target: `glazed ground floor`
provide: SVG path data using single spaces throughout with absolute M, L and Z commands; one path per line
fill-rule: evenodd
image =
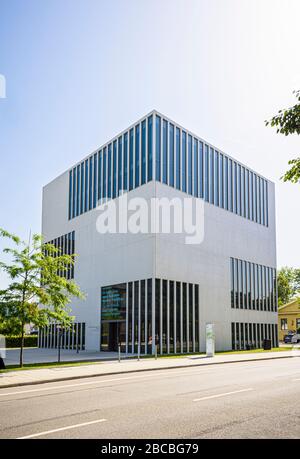
M 166 279 L 150 278 L 104 286 L 100 288 L 99 308 L 100 312 L 99 323 L 99 344 L 98 350 L 106 352 L 120 352 L 128 354 L 173 354 L 196 353 L 205 352 L 205 338 L 200 335 L 205 333 L 205 326 L 206 322 L 201 311 L 201 293 L 199 284 Z M 228 312 L 229 320 L 218 326 L 218 332 L 226 330 L 228 345 L 220 350 L 258 348 L 262 347 L 264 339 L 271 339 L 272 348 L 278 346 L 278 331 L 277 326 L 270 318 L 270 322 L 258 320 L 249 322 L 234 322 L 230 320 L 231 308 Z M 39 332 L 39 347 L 46 348 L 55 348 L 59 346 L 63 349 L 87 349 L 86 342 L 88 337 L 89 329 L 86 322 L 81 321 L 74 323 L 70 329 L 64 330 L 54 323 Z M 200 338 L 202 338 L 202 348 L 200 348 Z

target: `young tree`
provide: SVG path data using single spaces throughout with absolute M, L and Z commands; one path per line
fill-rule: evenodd
M 296 134 L 300 135 L 300 90 L 293 92 L 296 96 L 297 102 L 294 106 L 287 109 L 280 110 L 277 115 L 273 117 L 270 121 L 265 121 L 266 126 L 277 127 L 277 132 L 285 135 Z M 300 157 L 295 159 L 290 160 L 288 163 L 291 167 L 282 177 L 284 181 L 290 181 L 293 183 L 298 183 L 300 180 Z
M 9 239 L 13 246 L 6 248 L 2 251 L 11 257 L 11 263 L 0 262 L 0 268 L 8 275 L 10 282 L 8 287 L 0 291 L 0 315 L 7 327 L 12 327 L 19 332 L 21 337 L 20 366 L 23 367 L 24 330 L 25 324 L 32 323 L 36 326 L 42 327 L 48 324 L 50 320 L 54 320 L 64 327 L 69 327 L 73 320 L 68 306 L 72 297 L 85 298 L 75 282 L 67 279 L 67 274 L 74 263 L 75 255 L 63 255 L 60 250 L 50 243 L 44 243 L 41 236 L 36 234 L 29 238 L 28 242 L 22 241 L 19 237 L 0 228 L 0 236 Z
M 278 296 L 278 302 L 279 306 L 287 303 L 295 297 L 300 293 L 300 269 L 296 269 L 287 267 L 282 267 L 278 272 L 277 276 Z

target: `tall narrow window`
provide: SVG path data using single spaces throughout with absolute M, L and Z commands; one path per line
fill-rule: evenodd
M 220 153 L 219 160 L 219 175 L 220 197 L 220 207 L 223 208 L 224 208 L 224 175 L 223 158 L 223 154 Z
M 190 135 L 188 135 L 188 192 L 191 196 L 193 191 L 192 174 L 192 136 Z
M 237 214 L 240 215 L 241 215 L 241 167 L 238 163 L 237 168 Z
M 80 165 L 78 165 L 77 168 L 77 176 L 76 193 L 76 216 L 78 216 L 80 212 Z
M 123 164 L 124 162 L 123 169 L 123 187 L 124 191 L 127 191 L 128 187 L 128 134 L 127 131 L 124 135 L 124 147 Z
M 89 160 L 89 210 L 93 209 L 92 208 L 93 202 L 93 157 L 90 157 Z
M 198 192 L 199 185 L 198 174 L 199 170 L 198 165 L 198 157 L 199 159 L 198 152 L 198 143 L 197 139 L 194 138 L 194 178 L 193 183 L 194 181 L 193 195 L 197 197 L 199 196 L 199 190 Z
M 100 151 L 98 153 L 98 199 L 99 203 L 102 197 L 102 155 Z
M 227 210 L 229 210 L 228 200 L 228 196 L 229 180 L 229 174 L 228 163 L 229 161 L 227 156 L 225 156 L 224 159 L 224 208 Z
M 112 156 L 112 147 L 111 143 L 108 147 L 108 174 L 107 172 L 108 188 L 107 197 L 110 199 L 112 195 Z
M 132 190 L 133 188 L 133 172 L 134 164 L 133 149 L 134 137 L 134 133 L 133 129 L 131 129 L 129 135 L 129 190 Z
M 186 132 L 182 131 L 182 191 L 185 192 L 187 191 L 186 184 L 187 177 L 186 176 Z
M 204 196 L 204 160 L 203 147 L 203 143 L 201 142 L 199 142 L 199 194 L 200 198 L 203 198 Z
M 122 160 L 123 156 L 122 146 L 123 148 L 122 141 L 122 135 L 118 140 L 118 190 L 117 195 L 119 196 L 121 191 L 123 190 L 122 178 L 123 172 L 123 164 Z
M 207 145 L 205 145 L 205 180 L 204 185 L 205 189 L 204 198 L 205 196 L 205 201 L 209 202 L 209 146 Z
M 69 221 L 72 217 L 72 171 L 69 171 Z
M 148 119 L 148 181 L 151 181 L 153 177 L 153 116 L 151 115 Z
M 140 183 L 140 127 L 138 124 L 135 128 L 135 187 L 138 187 Z
M 229 159 L 228 179 L 228 210 L 232 212 L 233 210 L 233 163 L 231 159 Z
M 102 196 L 105 200 L 107 196 L 107 150 L 106 146 L 103 150 L 103 189 Z
M 170 123 L 169 128 L 169 185 L 173 187 L 174 187 L 174 125 Z
M 181 142 L 180 129 L 178 128 L 176 128 L 176 187 L 179 191 L 181 187 L 181 159 L 180 150 Z
M 241 167 L 241 213 L 240 211 L 241 216 L 245 217 L 245 168 L 243 167 Z
M 73 170 L 73 193 L 72 202 L 73 200 L 72 207 L 72 218 L 76 217 L 76 190 L 77 186 L 76 171 L 76 166 Z
M 233 164 L 233 211 L 236 215 L 238 207 L 237 204 L 237 189 L 238 191 L 237 182 L 237 175 L 238 177 L 237 170 L 237 164 L 235 161 Z
M 97 194 L 98 176 L 98 153 L 95 153 L 94 156 L 94 169 L 93 184 L 94 182 L 93 189 L 93 207 L 94 209 L 97 205 Z
M 156 179 L 157 181 L 161 181 L 161 118 L 158 116 L 156 116 Z
M 214 204 L 214 152 L 213 148 L 210 148 L 210 165 L 209 163 L 210 168 L 209 173 L 210 189 L 210 193 L 209 202 L 212 204 Z
M 167 184 L 168 182 L 168 122 L 165 120 L 163 120 L 163 183 Z
M 81 165 L 81 184 L 80 191 L 81 189 L 80 206 L 80 213 L 81 215 L 84 211 L 84 162 L 82 162 Z
M 215 149 L 214 154 L 214 204 L 217 206 L 219 206 L 219 154 Z
M 141 184 L 145 184 L 146 182 L 146 121 L 145 119 L 142 123 L 142 130 L 141 155 Z
M 85 212 L 87 212 L 88 208 L 88 180 L 89 176 L 88 167 L 88 160 L 85 160 Z

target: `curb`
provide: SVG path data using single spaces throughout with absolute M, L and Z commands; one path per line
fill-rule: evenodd
M 155 371 L 173 369 L 178 369 L 196 367 L 218 365 L 230 364 L 234 363 L 253 362 L 262 361 L 283 359 L 292 358 L 300 358 L 300 355 L 291 355 L 289 356 L 267 357 L 250 359 L 238 360 L 234 360 L 219 362 L 211 362 L 194 364 L 180 365 L 175 365 L 163 367 L 155 368 L 148 368 L 111 372 L 103 374 L 104 373 L 97 373 L 88 375 L 84 375 L 70 376 L 61 378 L 57 378 L 49 380 L 43 380 L 28 382 L 24 382 L 0 385 L 0 390 L 6 388 L 26 386 L 37 385 L 55 382 L 70 381 L 80 379 L 86 379 L 90 378 L 110 376 L 123 374 L 127 374 L 141 372 Z

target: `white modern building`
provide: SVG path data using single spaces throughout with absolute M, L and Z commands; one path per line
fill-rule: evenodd
M 64 348 L 80 348 L 90 350 L 115 351 L 120 341 L 124 353 L 154 353 L 157 344 L 159 353 L 180 353 L 205 351 L 205 328 L 207 323 L 215 324 L 216 350 L 243 349 L 248 346 L 261 347 L 263 339 L 270 338 L 274 347 L 278 341 L 277 318 L 275 206 L 275 192 L 273 183 L 158 112 L 153 111 L 44 187 L 43 198 L 42 233 L 47 241 L 51 241 L 64 252 L 77 254 L 76 266 L 68 272 L 68 277 L 75 280 L 86 295 L 86 299 L 72 301 L 72 312 L 75 317 L 74 330 L 63 333 L 62 344 Z M 190 198 L 192 203 L 201 202 L 201 223 L 204 234 L 200 244 L 187 244 L 183 233 L 120 232 L 103 234 L 99 233 L 97 223 L 100 213 L 98 203 L 118 201 L 125 191 L 128 200 L 136 197 L 143 198 L 148 203 L 154 198 Z M 39 343 L 41 347 L 55 347 L 57 343 L 56 324 L 40 330 Z

